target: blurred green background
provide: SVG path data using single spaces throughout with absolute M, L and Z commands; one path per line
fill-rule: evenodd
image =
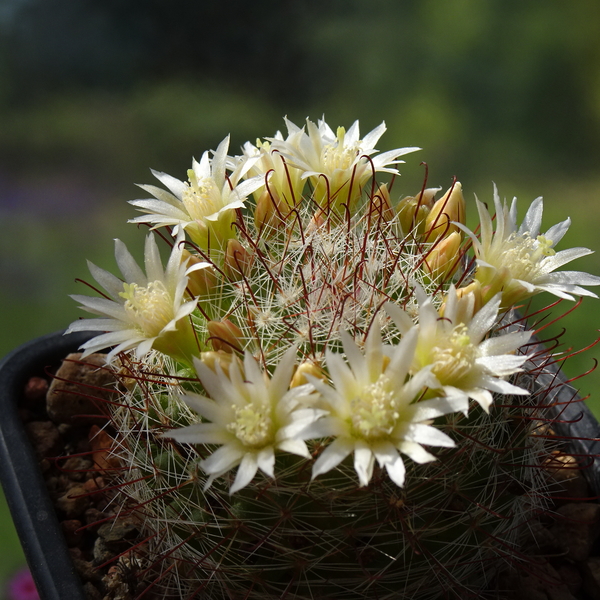
M 417 144 L 425 150 L 409 157 L 394 190 L 413 195 L 422 185 L 425 161 L 429 167 L 429 185 L 448 187 L 455 175 L 462 183 L 473 214 L 473 195 L 491 202 L 493 180 L 504 197 L 520 197 L 520 218 L 533 198 L 544 195 L 546 228 L 570 215 L 574 223 L 562 246 L 600 247 L 600 4 L 595 0 L 453 0 L 329 0 L 231 0 L 224 2 L 141 0 L 0 0 L 0 312 L 1 318 L 0 356 L 29 339 L 64 327 L 80 315 L 68 293 L 86 293 L 75 277 L 88 278 L 86 259 L 113 271 L 113 237 L 122 238 L 139 257 L 144 234 L 125 222 L 136 213 L 125 201 L 145 196 L 133 183 L 153 183 L 149 167 L 183 178 L 192 161 L 231 132 L 233 153 L 246 141 L 282 130 L 284 114 L 298 124 L 325 115 L 330 126 L 349 125 L 358 117 L 364 134 L 385 119 L 389 130 L 380 143 L 382 150 Z M 581 306 L 552 329 L 552 335 L 567 327 L 563 349 L 580 348 L 595 340 L 600 323 L 600 303 L 586 298 Z M 6 510 L 0 516 L 0 580 L 23 561 Z M 570 377 L 592 368 L 600 350 L 594 349 L 568 360 L 564 369 Z M 575 383 L 590 398 L 589 405 L 600 416 L 599 372 Z M 580 260 L 573 268 L 600 274 L 600 258 L 596 255 Z M 563 301 L 554 309 L 557 316 L 573 305 Z

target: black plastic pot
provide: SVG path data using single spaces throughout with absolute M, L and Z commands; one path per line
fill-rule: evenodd
M 554 405 L 549 409 L 552 417 L 556 419 L 552 427 L 559 436 L 564 438 L 570 447 L 570 453 L 577 457 L 588 457 L 588 462 L 582 472 L 586 478 L 594 496 L 600 496 L 600 424 L 585 403 L 579 399 L 577 392 L 572 386 L 564 383 L 566 377 L 552 365 L 537 377 L 536 385 L 550 390 L 546 403 Z
M 72 562 L 35 456 L 17 411 L 23 394 L 24 385 L 31 376 L 44 374 L 47 368 L 55 368 L 68 353 L 73 352 L 93 334 L 86 333 L 65 335 L 58 332 L 34 340 L 22 346 L 7 356 L 0 364 L 0 408 L 2 415 L 0 422 L 0 479 L 29 565 L 42 600 L 85 600 L 83 588 Z M 577 399 L 575 390 L 568 385 L 557 385 L 557 379 L 564 380 L 562 374 L 549 372 L 538 376 L 537 384 L 549 390 L 548 403 L 557 405 L 552 408 L 558 421 L 552 427 L 569 441 L 574 455 L 594 457 L 593 463 L 584 471 L 594 495 L 600 495 L 600 425 L 584 403 L 572 400 Z
M 34 340 L 20 347 L 7 356 L 0 364 L 0 466 L 0 480 L 26 557 L 40 596 L 41 600 L 85 600 L 83 589 L 70 557 L 63 535 L 35 456 L 18 413 L 18 407 L 22 397 L 25 384 L 31 376 L 44 374 L 46 368 L 56 367 L 68 353 L 76 351 L 79 346 L 90 337 L 89 333 L 64 335 L 58 332 Z

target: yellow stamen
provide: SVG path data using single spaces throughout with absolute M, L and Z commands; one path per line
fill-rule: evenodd
M 158 280 L 149 283 L 146 288 L 135 283 L 123 283 L 124 291 L 119 294 L 125 300 L 124 307 L 132 321 L 147 337 L 154 337 L 159 335 L 163 329 L 174 317 L 173 301 L 163 282 Z

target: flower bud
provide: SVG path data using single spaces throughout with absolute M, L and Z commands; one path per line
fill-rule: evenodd
M 243 276 L 248 274 L 252 265 L 253 259 L 253 255 L 236 239 L 232 238 L 228 240 L 224 261 L 223 270 L 226 277 L 231 281 L 239 281 Z
M 261 195 L 256 205 L 254 216 L 255 225 L 258 230 L 268 237 L 273 236 L 281 226 L 283 219 L 288 215 L 288 210 L 285 204 L 271 191 L 265 190 Z
M 235 324 L 228 319 L 224 319 L 220 321 L 207 321 L 207 327 L 210 340 L 215 351 L 221 351 L 229 353 L 236 351 L 242 352 L 243 346 L 243 333 Z
M 331 222 L 326 213 L 324 209 L 318 208 L 309 222 L 306 228 L 306 234 L 310 235 L 316 231 L 325 231 L 330 232 Z
M 466 286 L 462 287 L 456 289 L 456 295 L 459 300 L 468 294 L 473 294 L 477 300 L 475 308 L 473 315 L 483 306 L 483 301 L 482 290 L 480 282 L 475 280 Z
M 417 194 L 414 198 L 416 200 L 422 205 L 427 207 L 430 211 L 435 202 L 435 195 L 443 188 L 439 187 L 433 188 L 426 188 Z
M 188 268 L 187 273 L 188 279 L 187 288 L 192 296 L 201 298 L 210 294 L 217 286 L 217 276 L 213 267 L 209 266 L 202 267 L 205 262 L 202 258 L 192 254 L 188 251 L 184 249 L 182 253 L 182 262 L 187 261 Z
M 237 358 L 233 353 L 228 352 L 222 351 L 209 351 L 201 353 L 201 359 L 204 364 L 209 367 L 212 371 L 217 372 L 217 363 L 225 375 L 229 376 L 229 372 L 231 365 Z M 238 360 L 239 366 L 241 365 Z
M 459 252 L 462 241 L 462 237 L 460 233 L 454 231 L 444 239 L 436 243 L 429 251 L 425 259 L 424 266 L 425 271 L 431 275 L 435 279 L 439 278 L 446 280 L 453 276 L 460 264 L 460 259 Z
M 387 188 L 387 184 L 380 184 L 377 191 L 370 200 L 368 213 L 369 213 L 371 219 L 377 221 L 389 222 L 394 218 L 395 214 L 391 201 L 389 192 Z
M 475 279 L 480 282 L 482 290 L 483 300 L 485 304 L 492 299 L 497 293 L 502 292 L 502 298 L 500 310 L 505 310 L 526 299 L 532 296 L 532 292 L 519 281 L 514 279 L 513 275 L 508 267 L 504 266 L 498 269 L 483 265 L 478 265 L 475 275 Z
M 462 186 L 459 182 L 455 182 L 453 186 L 438 200 L 434 204 L 426 219 L 425 232 L 425 242 L 435 242 L 438 238 L 460 230 L 450 222 L 454 222 L 465 223 L 466 207 L 465 201 L 462 192 Z
M 483 291 L 478 281 L 473 281 L 469 285 L 455 289 L 457 302 L 456 313 L 456 319 L 457 323 L 467 323 L 471 321 L 473 317 L 484 305 L 483 295 Z M 442 318 L 445 312 L 447 299 L 444 299 L 439 311 Z
M 425 221 L 434 203 L 435 194 L 442 188 L 427 188 L 418 193 L 416 196 L 409 196 L 402 199 L 396 207 L 403 233 L 406 235 L 410 233 L 417 237 L 423 234 L 425 225 Z
M 326 379 L 325 374 L 319 366 L 313 362 L 309 361 L 304 361 L 298 366 L 290 383 L 290 388 L 292 388 L 309 383 L 309 379 L 305 375 L 309 375 L 322 380 Z

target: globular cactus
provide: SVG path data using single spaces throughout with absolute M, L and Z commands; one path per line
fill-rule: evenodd
M 508 207 L 494 190 L 495 224 L 483 203 L 477 203 L 481 227 L 477 236 L 465 226 L 465 202 L 458 181 L 436 200 L 436 189 L 396 200 L 378 173 L 395 174 L 399 157 L 417 148 L 405 148 L 377 154 L 375 145 L 385 129 L 383 124 L 361 139 L 358 124 L 333 132 L 323 121 L 300 128 L 287 120 L 288 134 L 244 146 L 242 156 L 228 157 L 228 139 L 193 165 L 186 183 L 160 172 L 155 175 L 166 188 L 142 186 L 153 198 L 131 202 L 143 213 L 132 221 L 165 228 L 174 241 L 165 269 L 152 233 L 146 239 L 145 274 L 119 241 L 115 249 L 122 280 L 91 264 L 92 275 L 107 292 L 104 298 L 75 296 L 85 309 L 104 318 L 77 321 L 69 329 L 104 331 L 83 346 L 86 353 L 113 346 L 109 358 L 125 391 L 111 409 L 113 452 L 120 462 L 113 503 L 138 519 L 145 541 L 136 548 L 154 588 L 162 598 L 319 599 L 482 597 L 496 573 L 527 559 L 519 552 L 519 537 L 530 520 L 545 506 L 547 481 L 540 468 L 553 446 L 540 430 L 548 420 L 545 389 L 534 384 L 548 357 L 529 349 L 531 334 L 514 311 L 515 304 L 543 291 L 566 297 L 592 294 L 579 285 L 600 285 L 600 277 L 554 270 L 588 250 L 553 251 L 569 226 L 568 220 L 540 234 L 542 201 L 534 200 L 521 226 L 516 224 L 516 202 Z

